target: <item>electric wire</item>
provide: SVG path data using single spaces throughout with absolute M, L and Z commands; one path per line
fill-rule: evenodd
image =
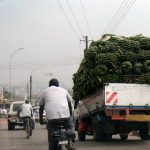
M 118 19 L 118 23 L 117 21 L 116 23 L 110 32 L 111 34 L 114 33 L 120 24 L 128 13 L 136 1 L 137 0 L 132 0 L 127 7 L 126 11 L 123 11 L 125 12 L 121 15 L 119 21 Z
M 53 61 L 48 62 L 45 64 L 38 64 L 30 65 L 22 66 L 24 65 L 15 67 L 12 66 L 11 70 L 13 71 L 14 70 L 20 70 L 34 68 L 40 68 L 49 66 L 54 67 L 58 66 L 59 67 L 66 65 L 75 65 L 80 63 L 81 61 L 80 57 L 72 59 L 65 61 L 67 60 L 57 61 L 53 62 Z M 8 70 L 8 66 L 7 68 L 0 69 L 0 71 L 7 71 Z
M 29 62 L 27 63 L 31 65 L 39 64 L 43 63 L 41 64 L 46 63 L 60 62 L 74 60 L 79 59 L 80 56 L 78 55 L 74 56 L 62 57 L 55 58 L 52 58 L 39 61 Z M 20 62 L 22 63 L 18 65 L 22 65 L 21 66 L 25 64 L 26 66 L 27 62 Z M 13 65 L 13 64 L 12 63 L 12 65 Z
M 79 40 L 80 38 L 80 37 L 74 28 L 72 24 L 64 10 L 59 0 L 57 0 L 59 6 L 65 17 L 72 30 L 77 37 Z
M 109 25 L 109 27 L 107 27 L 103 33 L 104 35 L 104 33 L 108 33 L 113 34 L 113 33 L 118 27 L 123 20 L 124 18 L 127 14 L 135 2 L 135 0 L 129 0 L 125 1 L 125 0 L 121 3 L 121 5 L 114 16 L 113 17 Z
M 89 25 L 88 20 L 86 16 L 85 11 L 83 4 L 83 2 L 84 1 L 80 0 L 81 1 L 81 5 L 83 12 L 86 24 L 87 24 L 87 27 L 92 40 L 93 40 L 93 38 L 91 30 Z
M 123 12 L 123 8 L 127 5 L 125 4 L 129 1 L 123 0 L 120 6 L 117 10 L 115 14 L 114 15 L 111 20 L 106 27 L 103 32 L 103 34 L 108 32 L 113 24 L 117 18 L 117 17 L 121 12 L 122 10 Z
M 11 71 L 14 72 L 20 71 L 24 71 L 29 69 L 40 68 L 40 69 L 45 68 L 52 67 L 50 68 L 56 67 L 54 68 L 58 67 L 56 68 L 61 67 L 60 65 L 50 66 L 52 65 L 47 64 L 47 65 L 33 66 L 28 66 L 30 67 L 26 66 L 28 67 L 23 67 L 17 68 L 17 67 L 12 69 Z M 67 63 L 62 66 L 68 66 L 77 65 L 81 64 L 80 63 L 80 60 L 79 62 L 71 63 Z M 9 70 L 7 69 L 3 70 L 0 70 L 0 72 L 6 72 Z
M 49 67 L 53 68 L 54 66 L 54 68 L 58 67 L 62 67 L 62 65 L 58 64 L 47 64 L 45 65 L 39 65 L 33 66 L 19 67 L 15 67 L 11 69 L 12 72 L 16 72 L 21 70 L 22 71 L 29 69 L 40 68 L 40 69 Z M 75 62 L 69 63 L 71 62 L 63 64 L 63 66 L 67 66 L 78 65 L 81 63 L 80 59 L 77 63 L 77 61 Z M 0 70 L 0 72 L 4 72 L 9 70 L 10 69 L 6 69 L 4 70 Z
M 75 30 L 69 19 L 66 14 L 59 0 L 57 0 L 58 3 L 60 8 L 64 15 L 66 19 L 71 27 L 71 28 L 78 38 L 80 42 L 80 38 L 78 34 Z M 83 33 L 79 24 L 74 13 L 70 4 L 68 0 L 67 1 L 67 3 L 70 10 L 74 19 L 79 30 L 83 38 Z M 87 25 L 88 23 L 85 13 L 84 8 L 82 3 L 82 7 L 83 9 L 84 15 L 86 19 Z M 79 47 L 81 51 L 81 47 L 79 45 Z M 88 27 L 90 31 L 89 24 L 88 26 Z M 91 36 L 92 38 L 92 33 Z
M 60 58 L 58 58 L 47 60 L 48 59 L 45 60 L 33 62 L 28 62 L 28 65 L 29 63 L 31 67 L 38 65 L 45 64 L 54 64 L 63 65 L 63 63 L 69 62 L 76 61 L 80 60 L 81 56 L 82 55 L 78 55 L 76 56 L 72 56 Z M 27 65 L 27 62 L 24 62 L 20 64 L 17 64 L 18 67 L 21 67 Z M 0 68 L 0 70 L 8 70 L 6 69 L 10 66 L 6 66 L 2 68 Z M 11 67 L 12 66 L 11 68 L 13 68 L 14 65 L 12 63 Z
M 74 13 L 70 4 L 68 0 L 66 0 L 71 13 L 75 21 L 76 25 L 78 28 L 82 36 L 83 36 L 83 33 L 79 24 Z

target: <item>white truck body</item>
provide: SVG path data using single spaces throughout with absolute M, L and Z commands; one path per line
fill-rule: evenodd
M 115 84 L 112 83 L 107 86 L 105 86 L 105 105 L 107 106 L 111 106 L 115 104 L 117 105 L 115 106 L 130 106 L 128 105 L 137 106 L 144 106 L 149 105 L 150 107 L 150 85 L 144 84 L 123 84 L 119 83 Z
M 78 107 L 75 111 L 75 117 L 78 117 L 84 115 L 88 115 L 88 114 L 96 111 L 99 109 L 110 108 L 110 107 L 114 108 L 131 107 L 137 108 L 142 107 L 140 108 L 150 107 L 150 85 L 146 84 L 136 84 L 118 83 L 109 83 L 105 85 L 102 90 L 98 91 L 95 94 L 88 97 L 79 102 L 79 106 Z

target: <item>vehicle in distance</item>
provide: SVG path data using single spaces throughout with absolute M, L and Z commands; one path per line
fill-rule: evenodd
M 39 122 L 39 107 L 37 106 L 38 107 L 33 107 L 33 114 L 35 118 L 35 122 Z M 46 113 L 44 109 L 43 114 L 43 120 L 46 121 Z
M 15 126 L 24 126 L 24 124 L 22 118 L 18 117 L 17 113 L 21 106 L 24 102 L 25 101 L 15 101 L 11 103 L 9 112 L 8 113 L 8 130 L 14 130 L 15 128 Z M 34 116 L 32 120 L 33 120 L 33 129 L 34 127 L 34 119 L 35 121 Z

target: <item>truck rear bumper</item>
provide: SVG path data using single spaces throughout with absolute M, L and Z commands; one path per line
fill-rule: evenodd
M 126 115 L 126 120 L 129 121 L 150 121 L 150 115 L 128 115 L 127 117 Z
M 150 115 L 128 115 L 126 116 L 111 116 L 112 120 L 120 120 L 133 121 L 143 122 L 144 121 L 150 121 Z

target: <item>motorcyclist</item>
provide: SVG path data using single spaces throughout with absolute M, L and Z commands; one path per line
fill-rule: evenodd
M 30 120 L 31 125 L 32 129 L 34 128 L 33 125 L 34 127 L 33 123 L 33 119 L 32 121 L 33 117 L 32 119 L 33 115 L 33 110 L 31 104 L 30 105 L 29 100 L 25 100 L 25 103 L 21 105 L 19 112 L 20 119 L 21 117 L 24 123 L 24 127 L 25 126 L 27 118 L 31 119 Z
M 58 148 L 58 144 L 59 140 L 58 139 L 54 139 L 53 136 L 59 130 L 58 123 L 62 119 L 65 123 L 66 130 L 69 130 L 74 134 L 73 128 L 71 120 L 73 112 L 73 108 L 72 99 L 68 91 L 63 88 L 59 87 L 59 83 L 57 79 L 51 79 L 49 82 L 49 87 L 44 90 L 41 97 L 39 113 L 40 118 L 39 119 L 41 124 L 43 124 L 43 111 L 45 106 L 46 115 L 48 120 L 47 126 L 48 130 L 48 132 L 49 150 L 57 150 Z M 72 150 L 74 150 L 75 149 L 73 143 L 71 143 Z

